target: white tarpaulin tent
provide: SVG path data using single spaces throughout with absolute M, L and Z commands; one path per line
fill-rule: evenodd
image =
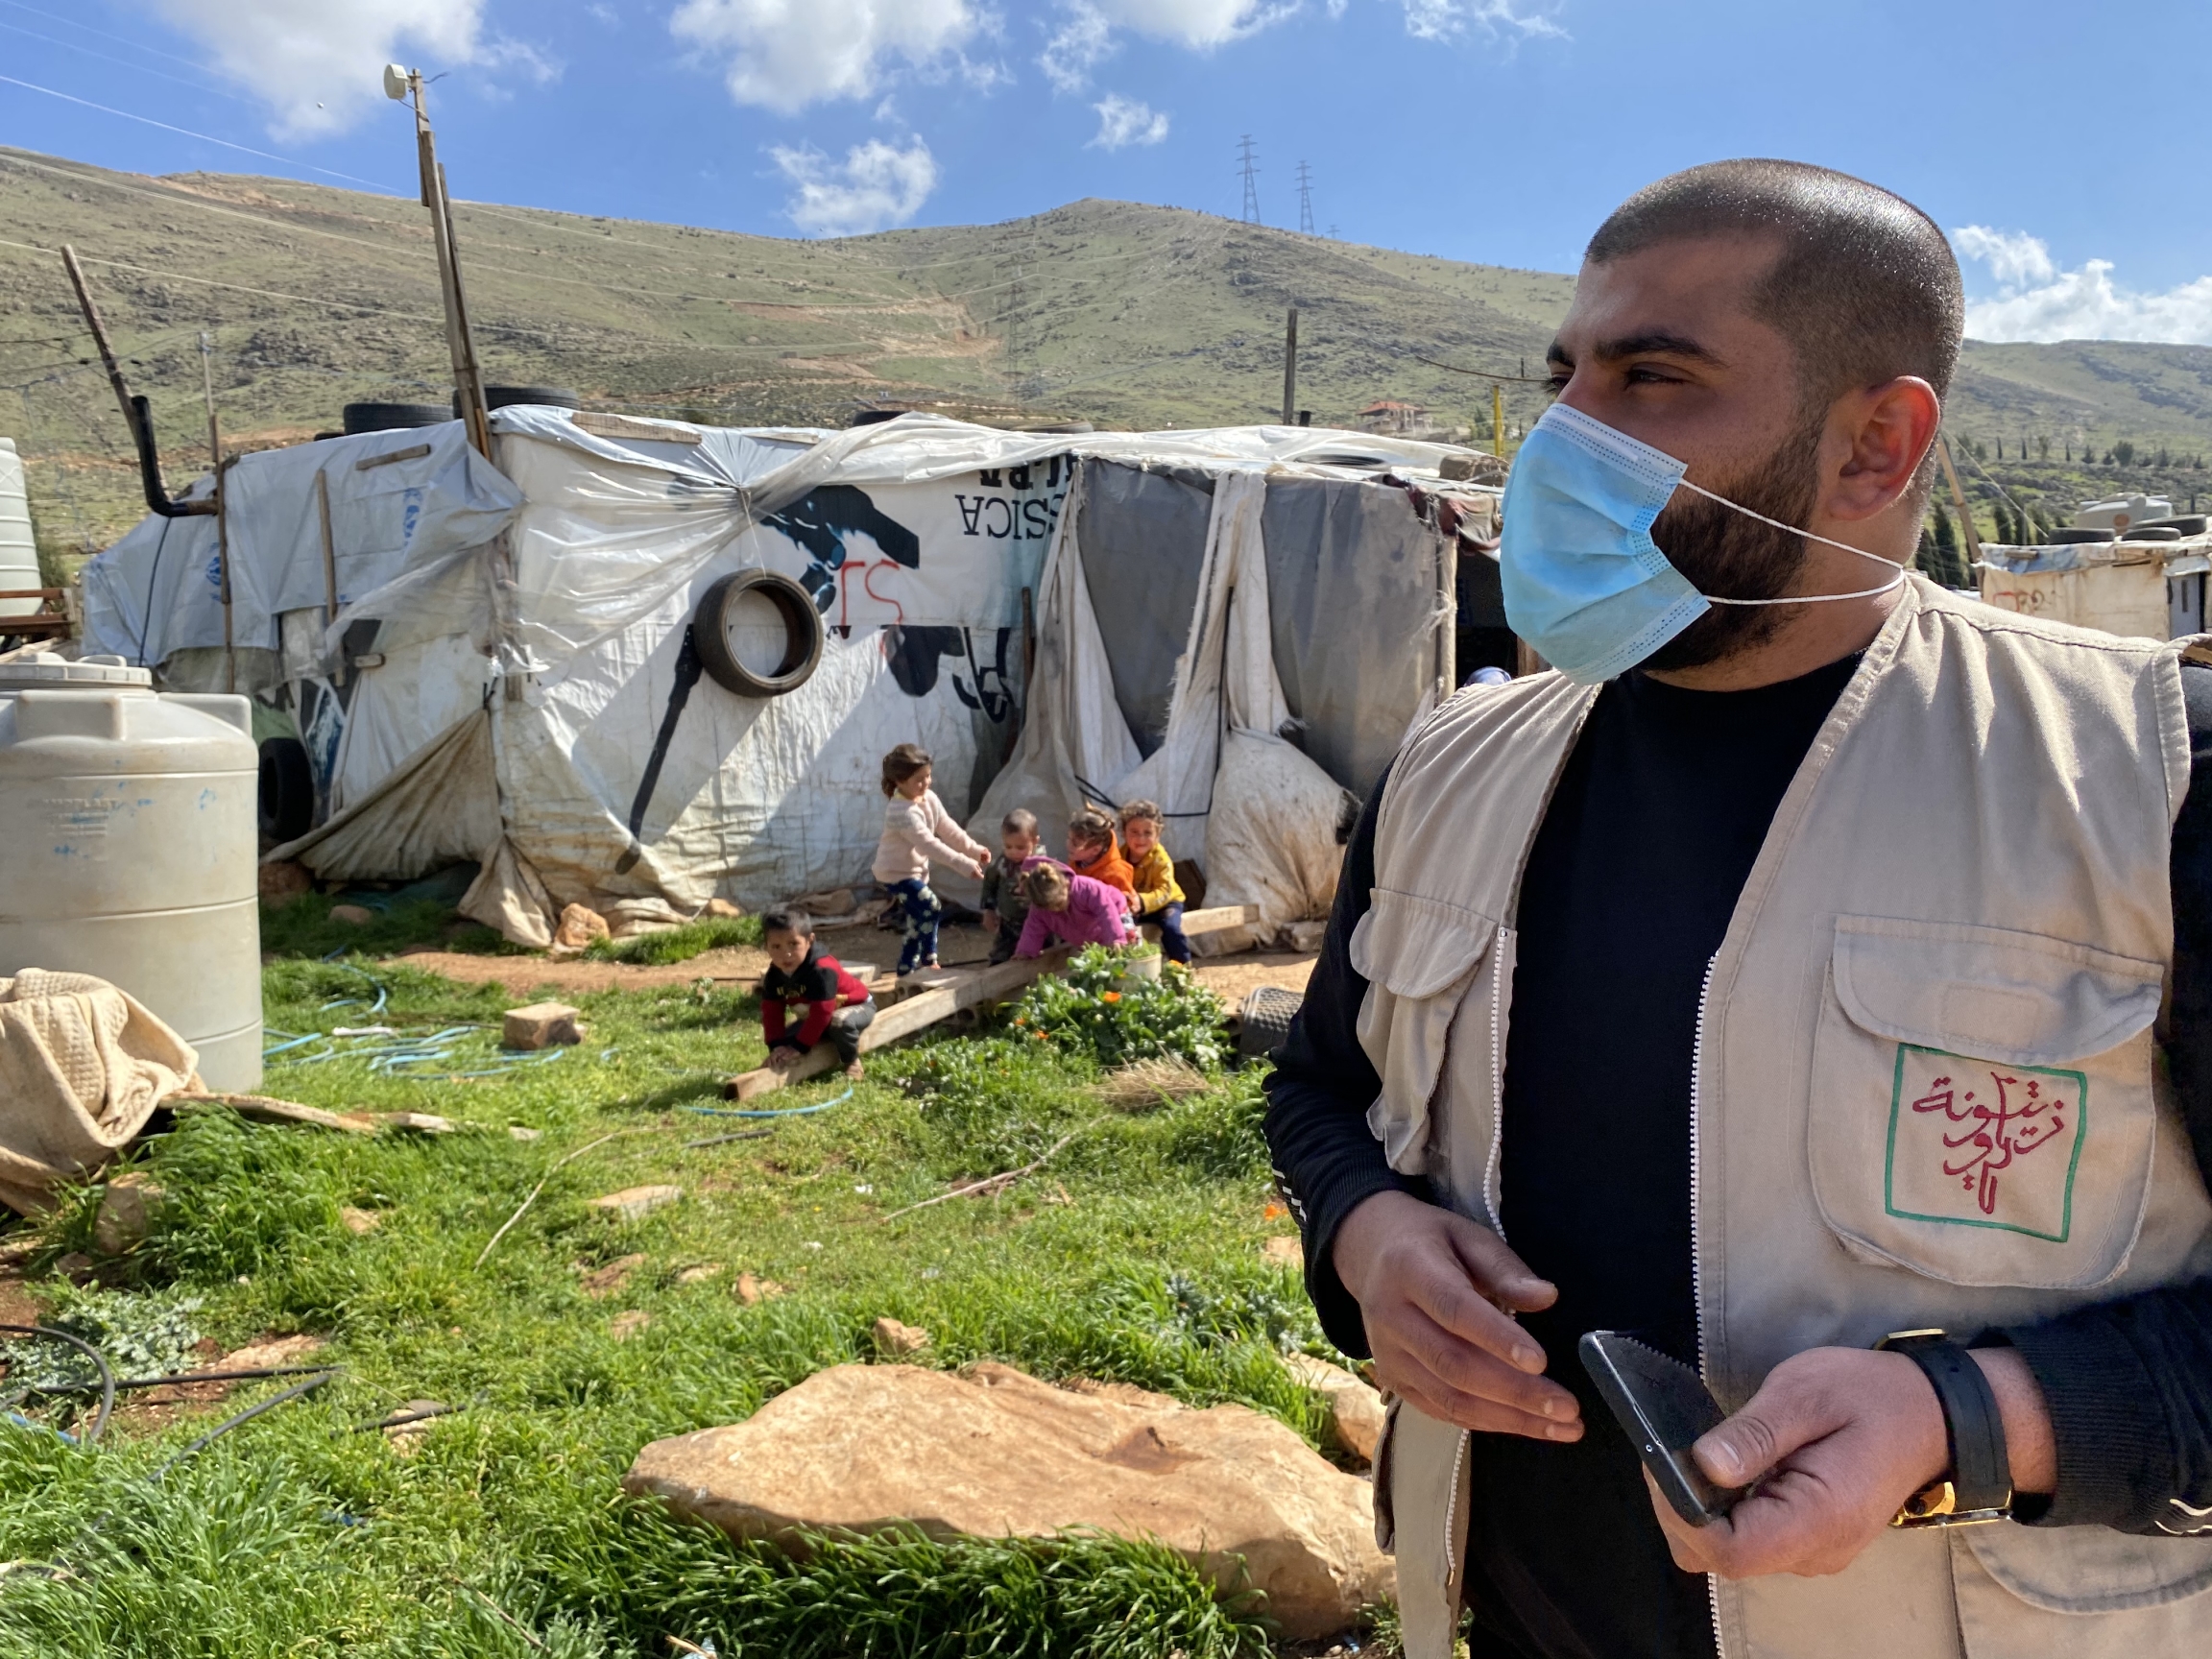
M 2050 546 L 1984 546 L 1979 574 L 1983 601 L 2007 610 L 2120 635 L 2168 638 L 2203 630 L 2205 573 L 2212 568 L 2212 537 L 2199 535 L 2176 541 L 2072 543 Z
M 524 942 L 543 943 L 560 903 L 587 902 L 623 929 L 688 918 L 717 894 L 749 905 L 863 878 L 883 818 L 877 761 L 895 743 L 917 741 L 936 756 L 939 792 L 960 812 L 981 798 L 1022 738 L 1025 779 L 1061 744 L 1084 756 L 1083 785 L 1039 781 L 1029 804 L 1047 823 L 1085 789 L 1163 797 L 1182 854 L 1215 865 L 1225 760 L 1251 737 L 1303 764 L 1305 792 L 1333 823 L 1347 783 L 1362 792 L 1407 721 L 1449 681 L 1449 550 L 1405 489 L 1374 482 L 1386 466 L 1432 479 L 1441 446 L 1288 427 L 1154 434 L 1022 435 L 919 415 L 843 432 L 734 430 L 519 406 L 493 412 L 494 466 L 467 448 L 458 424 L 325 442 L 240 459 L 227 479 L 233 655 L 224 656 L 212 519 L 148 520 L 87 568 L 89 643 L 208 684 L 218 672 L 293 710 L 317 770 L 329 819 L 279 852 L 332 878 L 407 878 L 461 857 L 484 867 L 462 908 Z M 802 584 L 827 629 L 817 670 L 783 696 L 741 697 L 698 675 L 687 640 L 700 596 L 720 578 L 750 568 L 779 571 Z M 1168 490 L 1211 495 L 1202 536 L 1068 529 L 1067 499 L 1086 478 L 1135 481 L 1122 506 Z M 1278 667 L 1288 661 L 1326 715 L 1309 737 L 1339 776 L 1306 758 Z M 1352 580 L 1333 605 L 1315 590 L 1316 571 L 1358 572 L 1364 558 L 1380 587 Z M 1140 681 L 1166 713 L 1165 733 L 1123 715 Z M 327 582 L 316 478 L 330 494 L 336 582 Z M 1278 495 L 1294 481 L 1316 493 L 1276 534 Z M 1024 595 L 1036 621 L 1037 698 L 1025 685 Z M 1145 620 L 1125 608 L 1166 592 L 1181 612 Z M 1111 626 L 1079 626 L 1095 590 Z M 1297 571 L 1280 567 L 1275 541 L 1301 547 Z M 1239 890 L 1232 872 L 1208 869 L 1217 894 Z M 1296 597 L 1270 614 L 1269 585 Z M 1144 655 L 1169 630 L 1177 650 Z

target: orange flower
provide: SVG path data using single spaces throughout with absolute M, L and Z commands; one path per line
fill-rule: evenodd
M 1121 994 L 1116 990 L 1103 993 L 1102 1000 L 1108 1003 L 1118 1003 L 1121 998 Z

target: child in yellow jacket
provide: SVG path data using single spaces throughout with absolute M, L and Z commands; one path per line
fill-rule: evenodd
M 1162 811 L 1156 803 L 1141 800 L 1123 805 L 1119 816 L 1121 838 L 1132 871 L 1133 894 L 1131 904 L 1135 919 L 1159 926 L 1163 954 L 1167 960 L 1188 965 L 1190 959 L 1190 948 L 1181 926 L 1185 896 L 1175 878 L 1172 859 L 1161 841 Z

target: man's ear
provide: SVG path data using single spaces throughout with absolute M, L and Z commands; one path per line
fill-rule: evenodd
M 1854 392 L 1838 400 L 1831 421 L 1831 433 L 1847 440 L 1849 449 L 1828 491 L 1827 512 L 1835 518 L 1850 521 L 1875 517 L 1908 493 L 1936 437 L 1940 419 L 1940 399 L 1926 380 L 1907 375 Z

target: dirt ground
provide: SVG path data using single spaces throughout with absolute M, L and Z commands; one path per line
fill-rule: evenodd
M 757 980 L 768 969 L 766 953 L 758 948 L 741 946 L 708 951 L 682 963 L 661 966 L 637 966 L 583 959 L 557 961 L 536 956 L 492 956 L 417 948 L 401 953 L 400 961 L 464 983 L 497 983 L 519 1000 L 542 990 L 556 995 L 692 983 L 703 976 L 739 984 Z M 1197 961 L 1197 975 L 1233 1010 L 1253 988 L 1266 983 L 1303 992 L 1315 958 L 1297 952 L 1250 952 Z M 896 963 L 899 936 L 869 926 L 822 930 L 824 947 L 851 970 L 868 963 L 887 981 Z M 989 941 L 979 926 L 947 926 L 941 933 L 940 957 L 947 967 L 984 962 L 989 954 Z

